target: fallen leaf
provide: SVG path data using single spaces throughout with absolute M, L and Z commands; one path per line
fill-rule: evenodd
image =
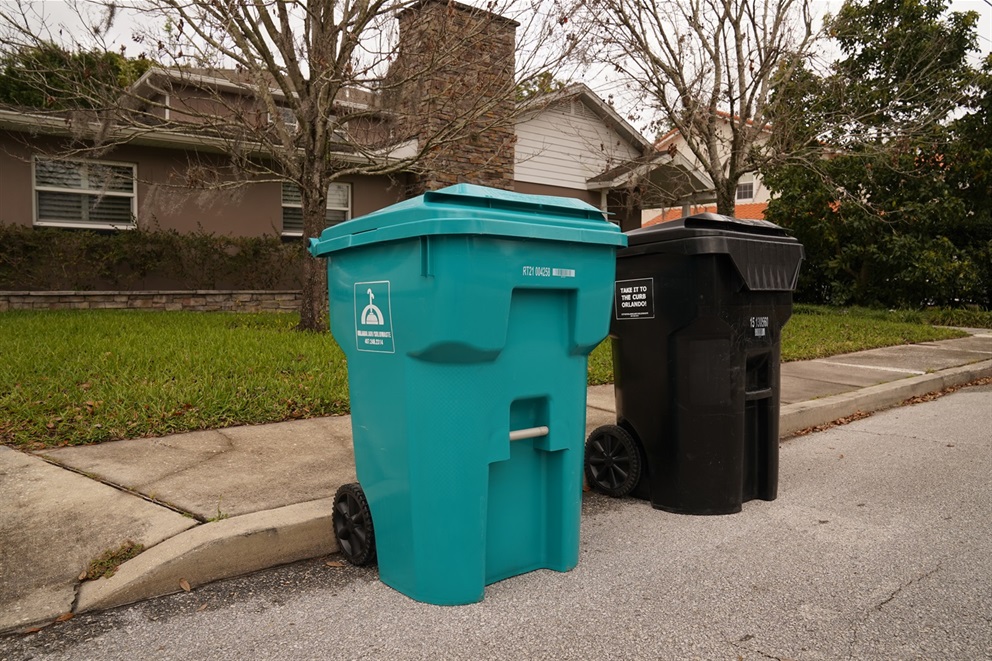
M 79 575 L 78 580 L 82 581 L 86 579 L 88 574 L 89 573 L 85 570 Z
M 205 610 L 207 608 L 208 604 L 206 602 L 199 606 L 196 612 L 201 612 Z
M 64 622 L 69 620 L 74 617 L 74 613 L 70 612 L 66 612 L 56 618 L 55 622 Z
M 27 635 L 37 633 L 41 631 L 43 627 L 32 627 L 22 631 L 23 634 Z
M 191 587 L 189 583 L 186 579 L 180 579 L 179 584 L 182 589 L 187 592 L 191 591 Z
M 329 567 L 340 568 L 345 566 L 345 564 L 339 561 L 328 561 L 324 564 Z

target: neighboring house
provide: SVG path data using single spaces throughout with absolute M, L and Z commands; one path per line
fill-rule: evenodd
M 101 159 L 53 157 L 61 145 L 59 120 L 0 111 L 0 222 L 47 227 L 123 230 L 139 225 L 186 232 L 198 230 L 236 236 L 280 235 L 299 236 L 302 231 L 299 193 L 294 187 L 271 181 L 218 190 L 211 189 L 209 179 L 226 167 L 226 161 L 210 141 L 176 132 L 147 133 L 115 148 Z M 332 184 L 328 200 L 328 222 L 347 220 L 354 214 L 368 213 L 400 199 L 400 192 L 387 177 L 354 177 Z
M 235 236 L 279 235 L 290 238 L 302 235 L 300 196 L 295 187 L 272 180 L 216 190 L 228 167 L 222 139 L 196 127 L 197 118 L 205 108 L 214 112 L 238 112 L 261 127 L 273 121 L 234 71 L 183 70 L 182 74 L 153 67 L 134 86 L 148 102 L 131 110 L 144 116 L 143 126 L 121 130 L 122 142 L 97 159 L 67 157 L 62 150 L 73 129 L 68 118 L 0 109 L 0 222 L 39 227 L 82 228 L 112 231 L 144 226 L 188 232 L 198 230 Z M 454 149 L 426 186 L 433 187 L 461 181 L 499 186 L 523 192 L 575 197 L 607 210 L 625 230 L 641 225 L 636 179 L 660 164 L 648 141 L 587 87 L 580 84 L 521 103 L 518 118 L 501 133 L 475 137 Z M 416 172 L 392 176 L 352 176 L 333 183 L 328 194 L 327 223 L 331 224 L 383 208 L 408 196 L 416 187 Z M 400 36 L 433 24 L 429 12 L 459 10 L 471 18 L 477 10 L 457 3 L 426 1 L 415 6 L 426 15 L 401 14 Z M 512 63 L 515 23 L 504 19 L 492 22 L 494 49 Z M 493 67 L 491 52 L 476 63 L 466 62 L 461 71 L 437 74 L 465 77 L 467 69 L 486 67 L 487 75 L 512 75 L 512 67 Z M 368 109 L 377 102 L 369 93 L 347 89 L 335 103 Z M 374 120 L 360 127 L 371 137 L 382 133 Z M 505 155 L 497 154 L 504 146 L 511 150 Z M 454 82 L 438 89 L 458 88 Z
M 704 173 L 695 171 L 691 163 L 678 154 L 657 153 L 650 142 L 584 84 L 577 83 L 525 103 L 516 125 L 514 189 L 521 192 L 578 197 L 609 212 L 611 219 L 625 230 L 641 227 L 641 205 L 655 203 L 660 199 L 681 204 L 710 201 L 712 185 Z
M 626 217 L 626 192 L 621 188 L 610 188 L 597 185 L 596 178 L 606 172 L 650 153 L 651 143 L 641 135 L 612 108 L 582 83 L 530 100 L 523 104 L 522 113 L 515 126 L 514 190 L 521 192 L 576 197 L 612 213 L 611 218 L 625 229 L 637 226 Z
M 690 215 L 707 212 L 717 213 L 717 204 L 694 204 L 687 207 L 676 207 L 668 208 L 663 211 L 656 209 L 642 211 L 642 227 L 647 227 L 674 220 Z M 763 220 L 768 201 L 757 202 L 759 203 L 737 203 L 734 214 L 736 218 L 746 219 Z
M 133 131 L 134 136 L 101 159 L 55 157 L 66 129 L 64 119 L 0 110 L 0 222 L 49 227 L 84 228 L 108 230 L 152 225 L 184 232 L 200 228 L 219 233 L 247 236 L 276 233 L 289 237 L 303 233 L 298 191 L 292 186 L 273 181 L 214 191 L 202 178 L 226 166 L 222 142 L 178 127 L 174 106 L 195 103 L 196 96 L 171 93 L 155 111 L 164 115 L 162 126 Z M 624 192 L 592 183 L 596 176 L 641 156 L 652 146 L 585 85 L 579 84 L 545 99 L 532 99 L 516 125 L 512 169 L 507 174 L 517 192 L 575 197 L 615 213 L 623 206 Z M 403 199 L 410 188 L 406 177 L 358 176 L 332 183 L 328 199 L 329 224 L 371 212 Z M 225 85 L 223 78 L 201 75 L 196 81 L 205 85 Z
M 763 186 L 759 173 L 747 173 L 742 176 L 737 185 L 735 216 L 740 218 L 763 219 L 771 193 Z M 716 212 L 716 203 L 708 204 L 695 203 L 683 206 L 671 206 L 649 209 L 645 208 L 642 212 L 642 225 L 647 226 L 680 218 L 686 215 L 705 212 Z M 702 166 L 692 152 L 684 138 L 676 128 L 661 137 L 655 144 L 657 152 L 683 155 L 697 171 L 702 172 Z M 721 139 L 718 146 L 728 149 L 731 140 L 730 123 L 730 114 L 717 112 Z M 720 154 L 721 161 L 726 158 L 726 154 Z
M 122 230 L 143 226 L 188 232 L 198 230 L 236 236 L 280 235 L 289 238 L 303 235 L 299 192 L 294 186 L 274 180 L 250 182 L 236 187 L 217 188 L 217 183 L 234 182 L 224 140 L 199 126 L 205 110 L 243 113 L 245 121 L 265 126 L 272 120 L 233 71 L 185 70 L 181 72 L 152 68 L 132 86 L 148 103 L 130 109 L 141 122 L 117 130 L 112 148 L 99 158 L 65 156 L 65 145 L 79 117 L 45 115 L 0 109 L 0 222 L 46 227 Z M 383 176 L 355 176 L 331 184 L 327 200 L 329 224 L 374 211 L 402 198 L 403 182 Z M 369 103 L 350 90 L 341 103 Z M 341 154 L 341 159 L 363 160 L 357 155 Z

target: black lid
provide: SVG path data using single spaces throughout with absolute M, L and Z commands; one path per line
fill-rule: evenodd
M 789 237 L 787 230 L 773 223 L 762 220 L 739 219 L 714 213 L 706 212 L 644 228 L 637 229 L 627 232 L 629 246 L 665 241 L 733 232 L 763 236 Z
M 697 255 L 724 254 L 728 255 L 747 288 L 754 291 L 790 291 L 795 289 L 800 266 L 804 256 L 803 246 L 782 227 L 763 220 L 738 219 L 712 213 L 703 213 L 657 225 L 628 232 L 629 247 L 618 252 L 617 259 L 655 253 L 664 254 Z

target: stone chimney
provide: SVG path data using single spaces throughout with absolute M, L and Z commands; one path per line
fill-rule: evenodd
M 387 76 L 385 96 L 387 106 L 397 113 L 394 135 L 417 139 L 420 144 L 441 138 L 442 142 L 432 149 L 428 158 L 418 166 L 411 195 L 461 182 L 480 184 L 509 190 L 513 188 L 514 150 L 515 134 L 513 118 L 515 107 L 515 31 L 519 24 L 499 15 L 452 1 L 423 0 L 399 13 L 399 41 L 397 57 Z

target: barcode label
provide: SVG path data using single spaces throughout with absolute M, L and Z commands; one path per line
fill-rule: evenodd
M 531 266 L 530 265 L 522 267 L 522 275 L 526 276 L 541 277 L 572 278 L 576 278 L 576 270 L 567 268 L 540 266 Z

